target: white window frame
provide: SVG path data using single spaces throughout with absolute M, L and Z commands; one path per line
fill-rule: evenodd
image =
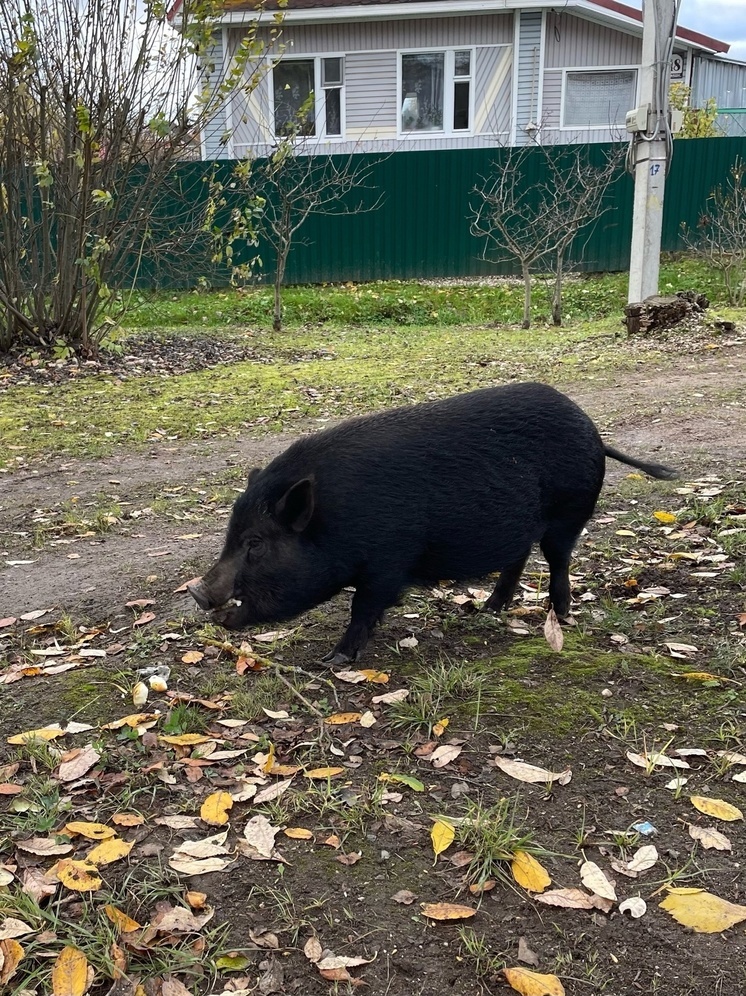
M 474 136 L 474 119 L 476 64 L 476 46 L 470 45 L 440 46 L 435 45 L 421 48 L 397 50 L 396 113 L 397 139 L 402 140 L 426 140 L 433 137 L 446 137 L 453 138 Z M 441 53 L 445 54 L 444 74 L 443 129 L 404 131 L 401 126 L 401 117 L 403 70 L 402 57 L 408 55 Z M 454 107 L 454 84 L 460 80 L 469 83 L 469 128 L 456 130 L 452 127 Z M 468 51 L 470 55 L 470 77 L 455 77 L 455 55 L 456 51 Z
M 569 73 L 580 73 L 593 74 L 610 73 L 622 71 L 635 71 L 636 75 L 634 105 L 626 110 L 630 110 L 639 103 L 640 69 L 640 64 L 626 64 L 628 65 L 567 67 L 562 70 L 561 96 L 560 109 L 560 130 L 568 132 L 603 131 L 609 132 L 619 129 L 624 130 L 624 122 L 616 123 L 608 122 L 602 125 L 565 125 L 565 119 L 567 77 Z
M 298 141 L 311 142 L 340 143 L 345 141 L 346 125 L 346 81 L 347 73 L 345 52 L 328 52 L 308 54 L 293 52 L 292 55 L 269 61 L 269 70 L 267 74 L 267 82 L 269 93 L 268 114 L 272 137 L 276 140 L 282 140 L 285 136 L 275 133 L 274 69 L 280 62 L 314 61 L 314 113 L 315 135 L 298 136 Z M 340 89 L 340 135 L 326 135 L 326 89 Z M 342 60 L 342 84 L 338 87 L 322 87 L 322 60 L 328 58 L 338 58 Z

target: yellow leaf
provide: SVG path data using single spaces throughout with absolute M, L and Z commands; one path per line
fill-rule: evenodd
M 325 779 L 333 777 L 345 771 L 345 769 L 341 767 L 321 767 L 304 772 L 305 777 L 312 779 Z
M 451 824 L 443 820 L 437 819 L 434 824 L 431 831 L 431 837 L 434 853 L 436 857 L 447 849 L 451 844 L 455 837 L 455 829 Z
M 161 717 L 156 713 L 137 713 L 128 715 L 105 725 L 101 726 L 101 730 L 113 730 L 118 729 L 126 725 L 132 728 L 137 727 L 145 723 L 154 723 Z
M 283 834 L 289 838 L 294 839 L 308 840 L 313 839 L 313 833 L 307 829 L 298 827 L 291 827 L 284 829 Z
M 192 909 L 201 909 L 205 906 L 207 899 L 207 894 L 198 891 L 188 890 L 185 894 L 185 898 L 187 902 Z
M 325 720 L 326 725 L 344 725 L 354 723 L 360 719 L 362 714 L 358 712 L 349 712 L 347 713 L 340 713 L 329 716 Z
M 450 721 L 448 717 L 443 717 L 434 724 L 433 729 L 433 734 L 437 737 L 441 736 L 448 726 Z
M 134 842 L 128 842 L 117 837 L 105 840 L 87 854 L 86 860 L 97 867 L 110 864 L 127 856 L 134 845 Z
M 359 673 L 365 676 L 366 680 L 371 683 L 384 684 L 388 683 L 389 679 L 389 674 L 373 669 L 361 669 Z
M 88 839 L 95 840 L 103 840 L 115 836 L 115 829 L 99 823 L 94 823 L 75 821 L 65 825 L 64 832 L 74 835 L 80 835 Z
M 60 953 L 52 969 L 52 988 L 53 996 L 83 996 L 87 988 L 88 962 L 84 953 L 73 946 L 66 946 Z
M 653 511 L 653 516 L 662 523 L 669 524 L 676 522 L 677 516 L 674 514 L 663 510 Z
M 98 876 L 96 866 L 84 860 L 61 859 L 56 866 L 56 874 L 61 883 L 71 890 L 81 892 L 90 892 L 100 888 L 102 881 Z
M 205 823 L 215 826 L 221 826 L 227 824 L 229 821 L 228 813 L 231 809 L 233 805 L 233 800 L 230 794 L 226 792 L 219 791 L 211 794 L 206 798 L 201 807 L 200 812 L 200 817 Z
M 689 798 L 695 808 L 704 814 L 725 821 L 733 821 L 743 819 L 743 814 L 741 810 L 734 806 L 722 800 L 699 796 L 693 796 Z
M 457 904 L 447 903 L 422 903 L 421 906 L 423 915 L 431 919 L 440 920 L 466 919 L 475 915 L 476 910 L 470 907 Z
M 266 758 L 262 764 L 261 769 L 263 773 L 269 773 L 273 767 L 275 763 L 276 752 L 274 744 L 270 742 L 269 749 L 267 753 Z
M 546 870 L 537 859 L 527 852 L 518 850 L 515 854 L 511 866 L 512 873 L 515 880 L 519 885 L 528 891 L 539 893 L 543 892 L 551 883 L 551 879 Z
M 672 677 L 678 678 L 683 680 L 708 682 L 713 681 L 720 683 L 729 680 L 717 675 L 707 672 L 692 671 L 693 672 L 672 673 Z
M 746 919 L 746 907 L 731 903 L 703 890 L 688 888 L 670 888 L 668 896 L 660 904 L 661 908 L 670 913 L 680 924 L 702 933 L 717 933 L 727 929 Z
M 0 941 L 0 985 L 5 985 L 15 973 L 19 963 L 24 958 L 25 954 L 23 947 L 16 939 L 9 938 Z
M 181 659 L 183 663 L 190 664 L 199 663 L 204 657 L 204 653 L 197 651 L 188 651 L 183 655 Z
M 178 735 L 160 735 L 159 740 L 166 743 L 179 746 L 189 746 L 201 744 L 214 740 L 214 738 L 200 734 L 190 733 Z
M 109 919 L 123 934 L 141 928 L 140 924 L 113 905 L 108 904 L 104 906 L 104 911 Z
M 503 969 L 504 976 L 509 986 L 524 996 L 564 996 L 565 990 L 561 982 L 556 976 L 539 974 L 520 967 Z
M 37 740 L 50 741 L 64 735 L 65 731 L 59 728 L 53 727 L 49 727 L 26 731 L 10 737 L 7 741 L 8 744 L 19 745 L 28 743 L 30 741 Z

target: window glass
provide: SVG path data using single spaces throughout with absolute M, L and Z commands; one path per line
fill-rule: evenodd
M 343 82 L 342 57 L 329 57 L 322 59 L 322 86 L 340 86 Z
M 587 127 L 591 126 L 610 127 L 624 125 L 626 113 L 635 106 L 637 75 L 636 70 L 619 70 L 603 72 L 571 72 L 566 74 L 563 125 L 567 127 Z
M 454 54 L 454 77 L 467 77 L 471 75 L 471 52 L 468 50 L 464 51 L 456 51 Z
M 341 88 L 325 89 L 325 131 L 328 136 L 341 136 Z
M 445 52 L 408 54 L 402 55 L 401 131 L 430 131 L 443 130 L 444 78 Z
M 313 97 L 314 85 L 314 59 L 306 60 L 283 60 L 273 68 L 273 79 L 275 134 L 279 135 L 296 131 L 303 135 L 315 136 L 315 109 Z M 299 120 L 300 111 L 305 107 L 303 121 Z
M 470 125 L 469 118 L 469 93 L 470 83 L 467 81 L 460 82 L 456 81 L 454 85 L 454 98 L 453 127 L 454 131 L 463 130 L 468 130 Z

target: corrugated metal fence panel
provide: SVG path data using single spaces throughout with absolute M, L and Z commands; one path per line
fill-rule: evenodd
M 359 159 L 368 163 L 371 172 L 364 189 L 351 193 L 347 204 L 383 197 L 379 210 L 360 214 L 311 216 L 300 231 L 288 262 L 287 283 L 307 283 L 472 276 L 516 273 L 516 264 L 509 259 L 487 262 L 481 258 L 483 243 L 470 234 L 469 223 L 473 188 L 493 170 L 503 168 L 509 149 L 471 149 L 459 150 L 398 152 L 384 158 L 362 154 Z M 746 158 L 746 137 L 676 141 L 672 168 L 666 190 L 663 250 L 682 249 L 681 221 L 695 227 L 712 188 L 728 179 L 728 171 L 738 155 Z M 628 269 L 631 236 L 633 183 L 631 177 L 624 173 L 608 192 L 603 211 L 593 229 L 582 234 L 569 253 L 577 269 L 590 272 Z M 203 245 L 184 256 L 182 263 L 170 257 L 168 269 L 157 261 L 148 261 L 142 272 L 142 286 L 171 286 L 195 284 L 197 276 L 209 273 L 209 248 Z M 208 185 L 198 181 L 216 168 L 225 181 L 230 177 L 231 162 L 185 164 L 183 181 L 193 202 Z M 522 182 L 529 187 L 541 178 L 542 152 L 530 150 Z M 270 248 L 261 246 L 264 268 L 259 278 L 270 279 L 275 265 Z M 593 144 L 586 147 L 590 162 L 601 162 L 607 145 Z M 160 218 L 179 217 L 179 205 L 163 204 Z M 209 274 L 215 284 L 227 282 L 226 272 Z
M 674 155 L 667 183 L 664 207 L 663 250 L 672 251 L 685 248 L 681 233 L 682 222 L 691 228 L 696 228 L 712 189 L 727 181 L 730 169 L 738 157 L 746 160 L 746 136 L 705 139 L 675 140 L 674 145 Z

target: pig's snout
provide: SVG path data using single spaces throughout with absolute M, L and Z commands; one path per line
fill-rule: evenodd
M 210 598 L 202 582 L 201 581 L 187 586 L 188 591 L 194 599 L 198 606 L 205 611 L 209 611 L 213 606 Z

